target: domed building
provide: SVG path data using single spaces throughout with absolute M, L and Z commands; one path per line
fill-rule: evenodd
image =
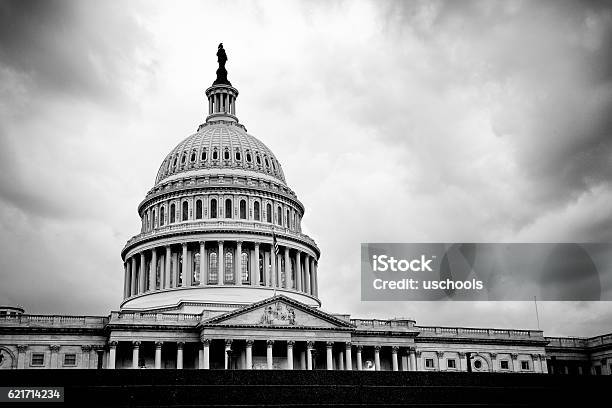
M 317 261 L 321 253 L 313 240 L 301 232 L 301 222 L 305 208 L 287 184 L 280 162 L 266 145 L 247 132 L 236 116 L 237 89 L 218 70 L 218 78 L 206 92 L 208 100 L 208 116 L 195 133 L 182 140 L 162 161 L 153 187 L 137 208 L 143 225 L 141 232 L 129 240 L 122 252 L 125 265 L 124 301 L 121 310 L 200 313 L 204 310 L 212 312 L 227 311 L 268 298 L 276 292 L 309 306 L 320 307 L 317 295 Z
M 21 307 L 0 306 L 0 369 L 72 368 L 265 369 L 307 370 L 466 371 L 544 373 L 548 371 L 610 374 L 607 363 L 612 356 L 612 335 L 587 339 L 567 338 L 545 338 L 540 330 L 418 326 L 413 319 L 356 319 L 349 315 L 323 312 L 318 296 L 318 261 L 321 254 L 314 240 L 302 233 L 301 222 L 306 210 L 287 183 L 279 160 L 265 144 L 248 133 L 236 114 L 238 91 L 227 79 L 225 52 L 220 44 L 217 54 L 219 65 L 215 82 L 205 92 L 208 102 L 208 115 L 197 131 L 177 144 L 162 160 L 153 186 L 138 206 L 142 230 L 128 241 L 120 253 L 124 263 L 123 299 L 118 309 L 105 316 L 30 315 Z

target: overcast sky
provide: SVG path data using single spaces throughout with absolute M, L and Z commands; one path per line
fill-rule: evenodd
M 282 163 L 287 180 L 305 206 L 304 229 L 320 246 L 319 291 L 324 310 L 362 317 L 413 317 L 418 324 L 537 328 L 533 302 L 360 302 L 360 242 L 612 242 L 612 8 L 604 2 L 524 1 L 260 1 L 84 1 L 0 1 L 0 303 L 22 304 L 28 312 L 106 315 L 119 307 L 123 286 L 122 247 L 140 228 L 137 206 L 152 185 L 164 156 L 203 122 L 207 108 L 204 91 L 215 79 L 217 43 L 223 42 L 227 51 L 229 79 L 240 92 L 236 113 L 249 132 L 269 146 Z M 540 325 L 547 335 L 593 335 L 612 332 L 612 305 L 608 302 L 540 302 Z

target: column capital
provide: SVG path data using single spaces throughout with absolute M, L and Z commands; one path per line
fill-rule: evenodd
M 287 342 L 287 346 L 293 348 L 295 344 L 295 341 L 291 340 L 288 340 Z
M 497 355 L 497 353 L 489 353 L 491 358 L 494 359 L 496 359 Z
M 27 350 L 28 346 L 23 344 L 18 344 L 20 345 L 17 345 L 18 352 L 21 353 L 25 352 Z
M 379 345 L 375 345 L 374 348 L 375 352 L 379 352 L 381 348 L 381 346 Z
M 254 340 L 252 339 L 247 339 L 246 342 L 246 346 L 248 347 L 252 347 L 254 343 Z
M 315 344 L 315 342 L 313 341 L 307 341 L 307 348 L 309 349 L 313 349 Z
M 259 248 L 260 244 L 260 242 L 256 241 L 254 241 L 254 246 L 257 248 Z
M 206 242 L 207 241 L 201 240 L 199 242 L 200 245 L 204 245 Z
M 511 356 L 513 360 L 516 360 L 518 357 L 518 353 L 512 353 Z
M 272 347 L 274 343 L 274 340 L 266 340 L 267 347 Z
M 182 350 L 184 346 L 185 342 L 180 341 L 178 342 L 177 343 L 177 348 L 178 350 Z
M 55 345 L 50 345 L 49 347 L 52 352 L 56 352 L 59 351 L 60 347 L 60 345 L 54 344 Z
M 363 349 L 363 345 L 357 345 L 357 347 L 356 348 L 358 353 L 361 353 Z
M 333 347 L 334 343 L 335 342 L 327 341 L 326 343 L 326 347 L 329 349 Z
M 415 350 L 415 354 L 417 358 L 420 358 L 422 354 L 423 353 L 419 350 Z
M 163 341 L 155 341 L 155 348 L 157 349 L 161 349 L 162 345 L 163 345 Z
M 532 354 L 532 358 L 536 361 L 539 360 L 539 354 Z
M 225 346 L 227 347 L 231 347 L 232 343 L 233 343 L 233 339 L 225 339 Z
M 392 354 L 397 354 L 399 350 L 399 346 L 392 346 Z
M 81 348 L 83 352 L 89 352 L 92 348 L 92 346 L 90 345 L 81 345 Z
M 171 245 L 169 244 L 167 244 L 163 246 L 168 250 L 169 248 L 170 250 Z
M 211 340 L 209 339 L 202 339 L 201 341 L 203 345 L 203 346 L 207 347 L 211 345 L 210 344 Z
M 438 358 L 442 358 L 444 356 L 444 352 L 442 351 L 436 351 L 436 354 Z
M 244 240 L 237 240 L 236 243 L 240 245 L 242 245 L 243 241 Z
M 181 244 L 183 248 L 187 247 L 188 243 L 184 242 L 182 243 Z
M 217 241 L 219 245 L 223 245 L 224 243 L 224 241 L 223 240 L 219 240 Z
M 464 358 L 466 357 L 466 353 L 464 352 L 458 352 L 458 354 L 460 358 Z
M 346 342 L 345 345 L 346 349 L 350 349 L 352 347 L 352 343 L 349 341 L 350 342 Z
M 109 342 L 109 347 L 112 348 L 116 348 L 118 346 L 118 342 L 116 341 L 113 341 Z
M 139 347 L 141 344 L 141 342 L 139 341 L 133 341 L 132 344 L 134 348 Z

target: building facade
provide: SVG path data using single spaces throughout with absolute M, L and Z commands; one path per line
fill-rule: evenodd
M 195 132 L 178 144 L 162 161 L 153 187 L 138 207 L 142 228 L 120 251 L 124 264 L 123 303 L 107 316 L 63 316 L 26 314 L 22 308 L 0 308 L 0 368 L 80 368 L 261 369 L 427 371 L 457 371 L 610 374 L 612 335 L 589 339 L 544 338 L 542 331 L 477 328 L 418 326 L 413 319 L 354 319 L 347 315 L 324 313 L 318 297 L 318 261 L 321 253 L 314 240 L 300 230 L 305 208 L 287 184 L 280 162 L 266 145 L 246 131 L 236 115 L 237 90 L 227 79 L 225 52 L 220 44 L 218 52 L 219 69 L 213 85 L 206 90 L 208 116 Z

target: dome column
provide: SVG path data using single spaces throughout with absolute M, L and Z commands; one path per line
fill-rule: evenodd
M 264 286 L 272 286 L 272 281 L 271 279 L 269 266 L 270 264 L 270 252 L 265 250 L 264 255 L 263 275 L 264 281 Z
M 151 249 L 152 253 L 149 275 L 149 286 L 148 291 L 152 291 L 156 290 L 156 286 L 157 266 L 157 252 L 156 248 Z
M 221 286 L 225 284 L 224 280 L 225 280 L 224 253 L 224 241 L 218 241 L 218 280 L 217 284 Z
M 316 267 L 316 263 L 315 259 L 311 256 L 310 263 L 310 273 L 311 271 L 310 278 L 310 294 L 314 296 L 316 296 L 316 272 L 317 274 Z
M 146 260 L 145 253 L 141 251 L 140 256 L 139 278 L 139 284 L 138 293 L 144 293 L 146 289 L 145 287 L 146 283 L 146 273 L 147 275 L 146 266 Z
M 305 285 L 305 292 L 309 295 L 311 291 L 310 278 L 310 255 L 306 254 L 304 263 L 305 265 L 304 277 Z
M 165 248 L 166 252 L 164 262 L 165 260 L 164 275 L 164 288 L 168 288 L 170 287 L 171 259 L 171 249 L 169 245 L 166 245 Z
M 190 264 L 189 259 L 188 252 L 187 243 L 182 243 L 182 266 L 181 271 L 183 276 L 182 277 L 181 287 L 191 286 L 191 281 L 190 277 L 191 277 L 189 265 Z
M 288 289 L 292 289 L 292 274 L 291 261 L 288 247 L 285 247 L 284 255 L 285 259 L 285 288 Z
M 296 263 L 295 261 L 296 267 L 296 274 L 295 272 L 296 280 L 296 290 L 300 292 L 302 291 L 302 278 L 301 257 L 301 252 L 298 250 L 296 254 Z
M 173 252 L 172 256 L 173 274 L 173 278 L 172 287 L 178 287 L 179 275 L 179 269 L 178 254 L 177 252 Z
M 200 241 L 200 286 L 202 286 L 206 285 L 208 281 L 207 264 L 206 252 L 205 247 L 205 241 Z
M 259 242 L 255 242 L 254 245 L 254 266 L 252 270 L 251 277 L 251 285 L 256 287 L 259 283 L 259 248 L 260 245 Z
M 136 293 L 136 285 L 137 287 L 136 280 L 137 273 L 136 264 L 136 260 L 134 256 L 132 256 L 131 259 L 131 285 L 130 296 L 134 296 Z

